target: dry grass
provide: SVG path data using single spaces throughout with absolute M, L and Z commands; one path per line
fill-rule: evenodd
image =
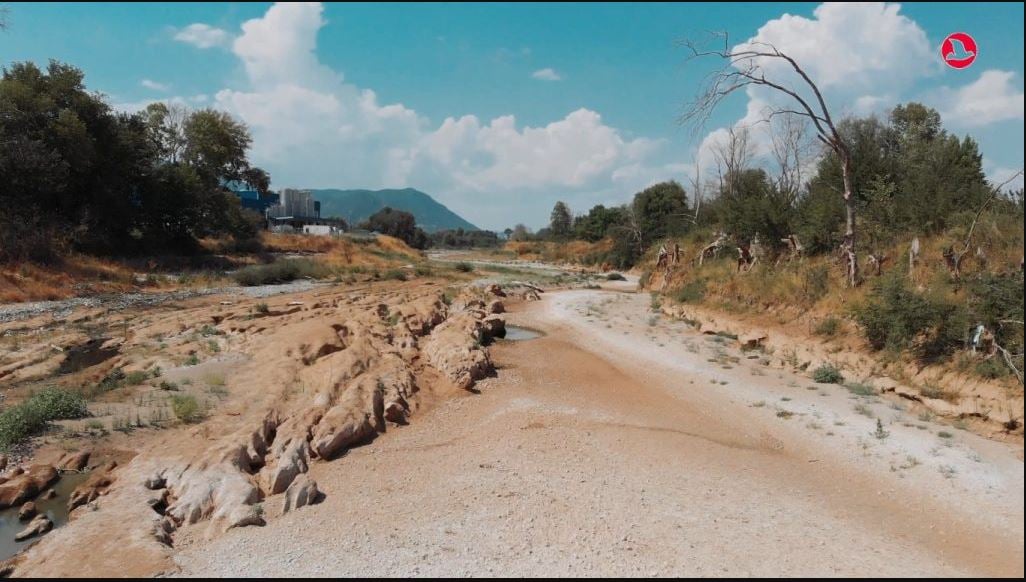
M 504 245 L 503 250 L 512 253 L 520 260 L 539 261 L 553 263 L 586 264 L 590 262 L 590 258 L 606 253 L 611 249 L 613 244 L 610 239 L 593 243 L 578 240 L 565 242 L 533 241 L 528 242 L 512 241 L 508 242 Z
M 96 293 L 135 292 L 141 288 L 156 289 L 199 288 L 233 284 L 223 271 L 248 264 L 268 262 L 267 253 L 288 253 L 316 255 L 316 261 L 332 268 L 352 268 L 385 269 L 424 260 L 421 253 L 409 247 L 401 240 L 386 236 L 363 240 L 343 238 L 265 233 L 258 244 L 248 246 L 229 240 L 208 239 L 201 241 L 201 247 L 209 254 L 193 257 L 156 257 L 149 259 L 116 260 L 77 254 L 66 256 L 60 264 L 42 265 L 27 263 L 0 265 L 0 303 L 63 299 Z
M 61 265 L 39 265 L 28 263 L 0 265 L 0 303 L 64 299 L 81 293 L 81 285 L 86 284 L 97 292 L 113 292 L 130 290 L 134 284 L 134 271 L 123 264 L 115 261 L 75 254 L 65 258 Z

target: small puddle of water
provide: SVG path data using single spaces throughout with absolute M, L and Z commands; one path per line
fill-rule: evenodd
M 505 328 L 506 332 L 505 336 L 501 339 L 509 341 L 522 341 L 534 339 L 544 336 L 543 332 L 527 328 L 507 325 Z
M 68 472 L 63 474 L 60 479 L 52 487 L 57 495 L 53 499 L 45 500 L 38 497 L 34 501 L 39 513 L 47 515 L 53 523 L 55 529 L 67 523 L 68 519 L 67 503 L 72 491 L 88 477 L 87 473 Z M 28 521 L 21 523 L 17 517 L 21 505 L 0 511 L 0 560 L 4 560 L 15 555 L 43 536 L 38 536 L 19 542 L 14 539 L 16 534 L 23 530 L 28 525 Z
M 104 337 L 89 340 L 81 345 L 75 346 L 67 350 L 66 354 L 57 371 L 58 374 L 69 374 L 96 365 L 117 355 L 119 351 L 117 347 L 103 348 L 102 344 L 111 338 Z

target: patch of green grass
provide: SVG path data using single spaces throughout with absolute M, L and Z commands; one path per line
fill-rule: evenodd
M 818 383 L 841 384 L 845 381 L 843 375 L 837 367 L 832 364 L 826 364 L 816 368 L 813 372 L 813 380 Z
M 698 279 L 687 282 L 680 288 L 673 293 L 673 299 L 681 303 L 699 303 L 704 299 L 707 287 L 707 282 L 703 279 Z
M 852 382 L 848 382 L 843 385 L 850 392 L 854 395 L 864 397 L 874 396 L 876 392 L 875 388 L 871 385 L 867 383 Z
M 818 323 L 813 330 L 816 335 L 822 336 L 828 338 L 832 338 L 836 336 L 840 330 L 841 326 L 841 321 L 835 317 L 827 317 Z
M 407 274 L 403 271 L 399 269 L 390 269 L 383 273 L 382 277 L 387 280 L 406 281 L 407 279 Z
M 79 419 L 88 416 L 85 398 L 79 394 L 51 386 L 35 393 L 22 403 L 7 408 L 0 413 L 0 450 L 6 450 L 43 431 L 48 423 L 55 420 Z
M 238 284 L 245 286 L 253 286 L 289 282 L 300 278 L 319 279 L 327 278 L 332 274 L 329 267 L 321 263 L 308 259 L 281 259 L 269 264 L 249 266 L 236 271 L 233 277 Z
M 139 370 L 128 373 L 125 378 L 125 382 L 130 386 L 134 386 L 139 385 L 143 383 L 150 378 L 150 374 L 144 371 Z
M 454 265 L 454 269 L 459 272 L 468 273 L 473 272 L 475 268 L 473 264 L 466 262 L 459 262 Z
M 194 423 L 203 419 L 203 412 L 199 403 L 195 397 L 191 395 L 172 395 L 171 400 L 172 410 L 176 418 L 185 423 Z

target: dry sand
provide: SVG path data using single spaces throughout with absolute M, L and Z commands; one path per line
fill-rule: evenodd
M 543 339 L 495 345 L 491 354 L 500 368 L 497 377 L 478 383 L 479 393 L 452 398 L 423 413 L 409 426 L 393 431 L 331 463 L 316 463 L 311 470 L 327 499 L 271 521 L 266 527 L 236 529 L 213 541 L 177 538 L 175 561 L 185 576 L 547 576 L 551 575 L 772 576 L 1023 576 L 1023 450 L 918 418 L 885 401 L 853 395 L 840 386 L 815 385 L 809 379 L 750 360 L 725 339 L 699 335 L 680 323 L 652 317 L 646 296 L 602 291 L 553 292 L 511 314 L 508 320 L 547 332 Z M 878 417 L 887 437 L 873 436 Z

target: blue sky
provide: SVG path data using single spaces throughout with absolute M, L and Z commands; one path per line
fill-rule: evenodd
M 244 119 L 254 131 L 253 161 L 271 171 L 276 187 L 418 187 L 482 227 L 501 228 L 519 221 L 541 227 L 556 199 L 567 200 L 576 212 L 598 203 L 620 203 L 649 183 L 670 178 L 686 183 L 697 167 L 706 167 L 720 128 L 754 121 L 761 94 L 735 94 L 703 128 L 680 127 L 675 119 L 713 63 L 688 63 L 676 40 L 727 30 L 732 41 L 767 40 L 807 61 L 814 77 L 823 77 L 832 107 L 839 113 L 874 114 L 906 100 L 921 100 L 941 111 L 953 132 L 973 134 L 981 143 L 988 171 L 995 179 L 1023 165 L 1023 4 L 937 4 L 821 6 L 814 4 L 527 4 L 493 5 L 358 4 L 294 5 L 206 3 L 202 4 L 9 4 L 10 30 L 0 35 L 0 63 L 57 58 L 83 68 L 88 86 L 104 93 L 113 105 L 130 111 L 156 99 L 223 108 Z M 958 71 L 941 64 L 938 47 L 948 32 L 972 33 L 981 48 L 971 68 Z

